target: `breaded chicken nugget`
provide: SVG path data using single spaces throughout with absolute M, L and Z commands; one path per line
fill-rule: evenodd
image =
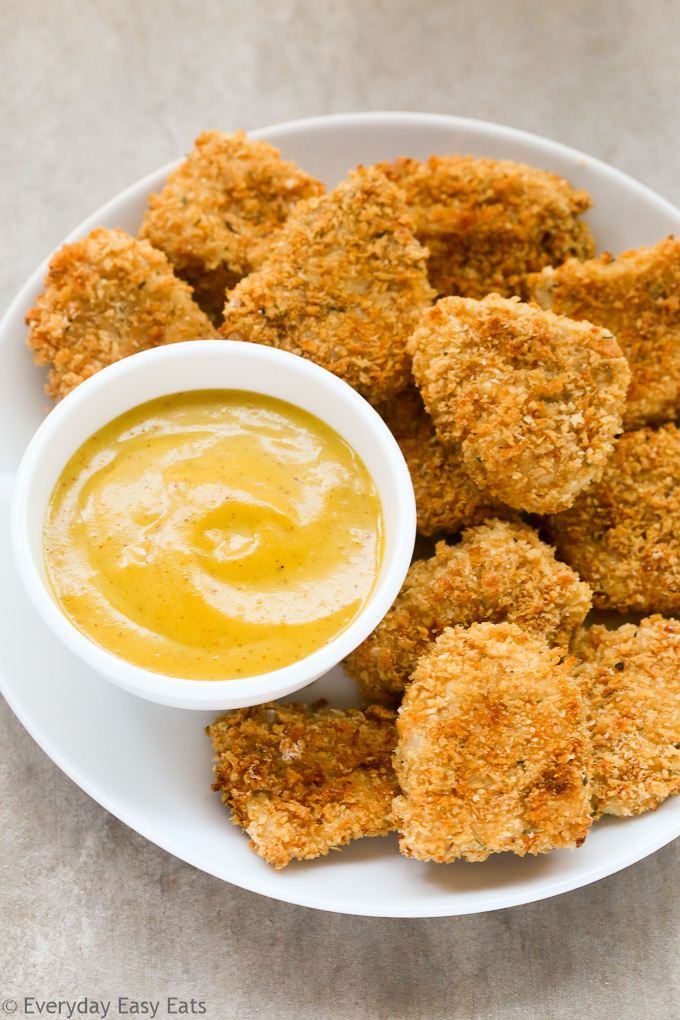
M 405 192 L 409 209 L 416 222 L 416 237 L 429 250 L 428 269 L 431 282 L 439 295 L 458 295 L 480 299 L 492 291 L 508 297 L 522 292 L 522 278 L 527 273 L 564 262 L 568 257 L 589 258 L 596 252 L 589 226 L 577 218 L 593 204 L 586 191 L 575 189 L 564 179 L 552 173 L 509 161 L 454 155 L 430 157 L 426 164 L 411 158 L 399 158 L 393 164 L 382 163 L 378 166 Z
M 586 319 L 612 331 L 629 362 L 632 375 L 623 422 L 626 430 L 676 419 L 680 416 L 680 241 L 670 237 L 653 246 L 627 251 L 614 258 L 609 254 L 583 263 L 572 258 L 556 269 L 548 268 L 528 279 L 531 295 L 542 307 L 576 319 Z
M 667 613 L 680 612 L 680 430 L 670 423 L 658 430 L 644 429 L 624 434 L 617 440 L 601 480 L 579 496 L 570 510 L 547 518 L 546 527 L 551 540 L 556 545 L 559 556 L 574 567 L 593 589 L 593 601 L 596 608 Z
M 680 793 L 680 621 L 655 616 L 645 619 L 638 625 L 627 624 L 614 631 L 598 625 L 579 631 L 574 642 L 574 652 L 582 661 L 575 673 L 585 696 L 592 747 L 590 789 L 594 814 L 631 815 L 656 808 L 666 797 Z
M 480 624 L 445 629 L 430 652 L 420 659 L 399 712 L 395 768 L 403 793 L 394 800 L 394 815 L 400 830 L 400 849 L 405 856 L 445 863 L 461 857 L 480 862 L 495 852 L 510 851 L 522 856 L 582 845 L 591 822 L 588 776 L 588 752 L 582 695 L 571 673 L 571 662 L 561 663 L 560 653 L 514 624 Z
M 278 870 L 294 859 L 308 859 L 327 854 L 329 850 L 363 836 L 384 835 L 393 828 L 390 818 L 391 802 L 398 790 L 391 760 L 396 741 L 395 716 L 378 705 L 362 711 L 319 708 L 315 710 L 296 703 L 280 704 L 274 702 L 221 715 L 206 731 L 212 738 L 216 756 L 214 789 L 221 792 L 223 801 L 230 806 L 234 823 L 242 827 L 251 838 L 251 847 Z
M 541 541 L 529 526 L 502 521 L 491 521 L 481 526 L 467 529 L 458 545 L 437 544 L 435 557 L 413 563 L 393 605 L 376 629 L 347 659 L 347 670 L 367 697 L 382 700 L 398 694 L 403 690 L 420 657 L 429 650 L 434 640 L 447 626 L 487 621 L 495 623 L 510 621 L 543 638 L 550 644 L 567 645 L 575 627 L 582 623 L 591 606 L 591 591 L 568 566 L 555 560 L 552 549 Z
M 83 239 L 63 246 L 52 258 L 45 282 L 45 290 L 25 319 L 30 329 L 27 341 L 37 364 L 51 366 L 45 392 L 57 402 L 81 382 L 102 368 L 131 354 L 167 343 L 217 336 L 213 326 L 193 300 L 190 286 L 176 277 L 166 257 L 144 241 L 136 240 L 124 231 L 98 228 Z
M 532 306 L 491 294 L 482 301 L 455 297 L 441 299 L 422 319 L 408 344 L 413 357 L 413 372 L 441 442 L 460 446 L 463 466 L 479 489 L 515 508 L 538 513 L 557 512 L 571 505 L 577 493 L 599 477 L 620 425 L 630 372 L 617 342 L 607 330 L 546 312 Z
M 460 456 L 454 448 L 445 446 L 438 440 L 431 420 L 424 407 L 419 391 L 413 383 L 390 400 L 376 408 L 396 438 L 410 472 L 416 499 L 418 532 L 427 537 L 442 531 L 454 533 L 467 526 L 480 523 L 491 517 L 514 515 L 512 511 L 500 502 L 481 493 L 462 466 Z
M 152 194 L 139 236 L 165 252 L 179 275 L 194 287 L 196 298 L 216 321 L 220 321 L 225 299 L 225 291 L 260 264 L 275 233 L 285 221 L 294 205 L 302 199 L 324 194 L 324 185 L 298 168 L 293 162 L 283 160 L 278 151 L 266 142 L 250 139 L 242 130 L 233 135 L 211 131 L 202 133 L 196 141 L 195 148 L 180 167 L 170 175 L 161 194 Z
M 410 377 L 410 362 L 405 343 L 432 296 L 425 270 L 426 252 L 414 238 L 400 192 L 379 171 L 360 169 L 324 197 L 298 204 L 280 233 L 262 270 L 252 274 L 235 287 L 226 306 L 222 334 L 228 339 L 252 341 L 278 347 L 308 358 L 340 376 L 374 404 L 389 398 L 405 387 Z

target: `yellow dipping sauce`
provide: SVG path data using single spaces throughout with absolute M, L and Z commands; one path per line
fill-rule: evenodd
M 44 528 L 45 562 L 54 593 L 66 616 L 90 639 L 124 659 L 156 672 L 189 679 L 224 680 L 260 674 L 296 662 L 338 636 L 356 617 L 370 596 L 380 567 L 383 541 L 381 505 L 375 486 L 358 456 L 336 432 L 311 414 L 280 400 L 235 390 L 201 390 L 155 399 L 124 414 L 91 436 L 68 462 L 51 497 Z

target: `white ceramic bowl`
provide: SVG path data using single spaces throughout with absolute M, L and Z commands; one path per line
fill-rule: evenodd
M 298 356 L 261 345 L 223 340 L 205 340 L 175 344 L 136 354 L 101 371 L 74 390 L 45 419 L 28 446 L 18 472 L 11 510 L 12 541 L 20 575 L 34 606 L 57 637 L 83 661 L 121 688 L 161 704 L 194 709 L 225 709 L 257 704 L 295 692 L 333 668 L 373 630 L 394 601 L 408 569 L 416 533 L 415 501 L 409 473 L 396 441 L 374 409 L 350 386 L 326 370 Z M 277 670 L 247 678 L 218 681 L 189 680 L 156 673 L 126 661 L 96 644 L 73 625 L 58 605 L 48 581 L 43 555 L 42 532 L 47 505 L 56 483 L 68 460 L 89 436 L 122 413 L 149 400 L 172 393 L 208 388 L 240 389 L 279 398 L 312 413 L 332 427 L 358 453 L 376 485 L 382 505 L 384 528 L 384 551 L 381 569 L 369 600 L 353 622 L 334 639 L 301 660 Z

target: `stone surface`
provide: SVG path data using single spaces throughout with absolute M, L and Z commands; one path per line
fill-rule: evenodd
M 679 6 L 668 0 L 566 0 L 551 5 L 537 0 L 327 0 L 315 4 L 304 0 L 114 0 L 4 0 L 0 7 L 0 166 L 0 305 L 4 308 L 30 271 L 84 216 L 132 181 L 188 150 L 201 128 L 252 128 L 281 120 L 340 111 L 398 109 L 449 113 L 496 121 L 550 136 L 612 163 L 680 205 L 680 149 L 677 136 Z M 364 1018 L 368 1020 L 613 1017 L 619 1020 L 680 1015 L 680 896 L 677 885 L 680 845 L 677 841 L 619 875 L 555 899 L 485 915 L 433 920 L 398 920 L 337 916 L 271 901 L 216 880 L 171 857 L 116 821 L 59 771 L 0 701 L 0 1003 L 13 996 L 24 1014 L 23 999 L 192 998 L 205 1001 L 209 1020 Z

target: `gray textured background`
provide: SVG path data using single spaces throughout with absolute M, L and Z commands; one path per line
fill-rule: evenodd
M 4 308 L 29 272 L 86 214 L 141 175 L 189 150 L 200 129 L 253 128 L 280 120 L 341 111 L 392 109 L 441 112 L 497 121 L 547 135 L 613 163 L 680 205 L 680 4 L 665 0 L 372 0 L 0 0 L 0 305 Z M 333 915 L 270 901 L 220 882 L 170 857 L 108 815 L 50 763 L 2 702 L 0 706 L 0 1002 L 9 997 L 193 997 L 207 1002 L 209 1020 L 343 1017 L 392 1020 L 407 1018 L 668 1018 L 680 1017 L 679 842 L 618 875 L 563 897 L 491 914 L 438 920 L 367 919 Z

